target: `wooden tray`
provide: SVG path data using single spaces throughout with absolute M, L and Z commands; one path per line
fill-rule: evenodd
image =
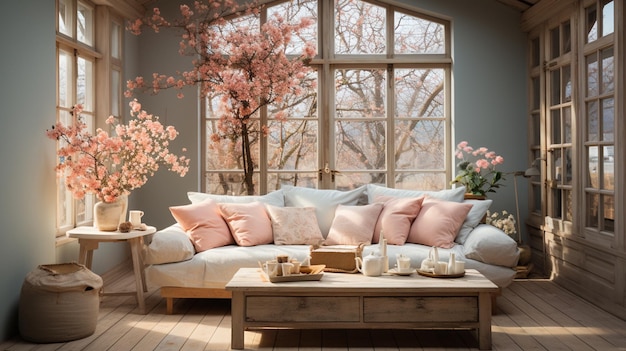
M 273 283 L 287 282 L 306 281 L 319 281 L 323 276 L 323 271 L 326 265 L 314 265 L 310 266 L 305 266 L 301 267 L 301 273 L 292 275 L 284 276 L 268 277 L 262 270 L 261 272 L 264 278 L 268 280 Z
M 456 274 L 436 274 L 431 272 L 423 271 L 422 271 L 418 269 L 417 271 L 419 275 L 435 278 L 459 278 L 464 276 L 465 272 L 460 273 Z

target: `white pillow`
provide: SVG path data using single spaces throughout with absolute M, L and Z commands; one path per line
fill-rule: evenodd
M 436 191 L 432 191 L 410 190 L 390 188 L 375 184 L 368 184 L 367 187 L 368 203 L 374 203 L 377 196 L 408 197 L 420 197 L 426 195 L 435 198 L 448 201 L 459 202 L 463 202 L 465 194 L 465 188 L 464 186 L 452 189 L 448 189 Z
M 304 208 L 294 207 L 280 207 L 269 205 L 265 205 L 271 220 L 274 244 L 279 245 L 297 245 L 301 244 L 312 245 L 319 244 L 324 239 L 318 226 L 317 219 L 315 212 L 315 208 L 309 207 Z
M 365 195 L 366 186 L 362 186 L 354 190 L 346 191 L 287 186 L 282 187 L 285 199 L 285 206 L 292 207 L 315 207 L 319 227 L 324 238 L 326 238 L 335 215 L 335 209 L 339 204 L 346 205 L 358 205 L 361 197 Z
M 159 264 L 177 262 L 188 260 L 194 256 L 195 252 L 194 246 L 189 236 L 178 223 L 153 234 L 150 244 L 144 247 L 144 263 L 149 264 Z
M 464 246 L 464 253 L 465 257 L 469 258 L 489 264 L 498 265 L 508 267 L 512 267 L 516 266 L 519 258 L 519 252 L 516 241 L 499 229 L 493 226 L 486 224 L 480 224 L 472 231 L 466 240 Z
M 188 192 L 187 195 L 192 204 L 201 202 L 207 199 L 211 199 L 217 203 L 248 203 L 256 201 L 262 202 L 262 203 L 280 207 L 284 207 L 284 198 L 282 190 L 277 190 L 264 195 L 239 196 L 219 195 L 196 192 Z
M 470 233 L 481 221 L 490 207 L 493 201 L 494 200 L 486 199 L 484 200 L 464 200 L 463 203 L 468 203 L 473 205 L 464 222 L 455 240 L 458 244 L 464 244 L 467 238 Z

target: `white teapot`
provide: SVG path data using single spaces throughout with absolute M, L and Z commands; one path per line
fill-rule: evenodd
M 355 257 L 356 263 L 356 267 L 358 271 L 367 276 L 379 276 L 382 274 L 384 265 L 384 257 L 379 255 L 373 252 L 369 255 L 368 255 L 362 259 L 359 257 Z

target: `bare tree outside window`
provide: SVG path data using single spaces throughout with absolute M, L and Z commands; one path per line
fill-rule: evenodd
M 318 42 L 318 56 L 310 63 L 314 70 L 307 78 L 312 88 L 299 96 L 288 96 L 281 101 L 268 105 L 266 110 L 250 119 L 249 126 L 254 164 L 254 178 L 256 193 L 263 193 L 278 189 L 285 184 L 310 187 L 320 187 L 326 163 L 334 172 L 330 187 L 348 189 L 369 183 L 381 183 L 400 188 L 441 189 L 447 186 L 449 134 L 450 120 L 446 91 L 451 67 L 436 60 L 431 63 L 423 60 L 429 57 L 449 57 L 446 40 L 448 27 L 444 21 L 385 4 L 355 0 L 324 1 L 321 6 L 333 5 L 334 21 L 319 18 L 317 0 L 299 0 L 267 5 L 268 16 L 275 12 L 291 17 L 305 16 L 314 19 L 317 25 L 300 32 L 286 53 L 302 51 L 299 46 L 306 42 Z M 242 167 L 239 137 L 216 145 L 207 142 L 206 165 L 206 192 L 222 194 L 243 194 L 246 190 L 241 188 Z M 208 97 L 206 109 L 206 140 L 219 128 L 215 116 L 217 97 Z M 329 31 L 333 46 L 320 45 L 326 38 L 317 36 Z M 331 24 L 332 28 L 326 32 L 319 28 Z M 393 31 L 389 33 L 387 23 L 393 23 Z M 329 46 L 333 52 L 323 52 Z M 319 101 L 322 96 L 329 101 Z M 323 69 L 326 63 L 329 70 Z

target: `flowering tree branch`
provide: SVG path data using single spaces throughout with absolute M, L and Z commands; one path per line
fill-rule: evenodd
M 193 69 L 168 76 L 154 72 L 152 82 L 148 84 L 142 76 L 128 82 L 126 96 L 131 96 L 136 89 L 148 89 L 155 93 L 168 88 L 180 90 L 187 86 L 199 86 L 202 97 L 219 97 L 219 124 L 216 132 L 211 138 L 213 142 L 241 139 L 241 150 L 243 158 L 244 184 L 249 195 L 254 193 L 253 171 L 255 167 L 251 151 L 250 134 L 256 131 L 249 124 L 251 118 L 257 115 L 260 109 L 268 105 L 281 102 L 288 95 L 297 96 L 302 94 L 308 83 L 305 78 L 311 69 L 306 64 L 316 54 L 313 44 L 305 44 L 300 55 L 286 55 L 292 37 L 311 24 L 312 19 L 302 18 L 296 23 L 288 23 L 278 13 L 258 28 L 241 24 L 233 28 L 225 19 L 226 15 L 245 16 L 256 16 L 259 12 L 259 7 L 253 3 L 241 8 L 232 0 L 195 1 L 193 9 L 186 5 L 180 5 L 180 18 L 171 22 L 162 17 L 159 9 L 154 9 L 152 16 L 129 23 L 129 30 L 138 35 L 144 25 L 150 27 L 156 32 L 165 27 L 177 28 L 182 30 L 178 53 L 192 57 Z M 179 92 L 177 97 L 182 98 L 183 94 Z M 277 118 L 285 118 L 279 114 Z M 266 128 L 261 131 L 267 133 Z

